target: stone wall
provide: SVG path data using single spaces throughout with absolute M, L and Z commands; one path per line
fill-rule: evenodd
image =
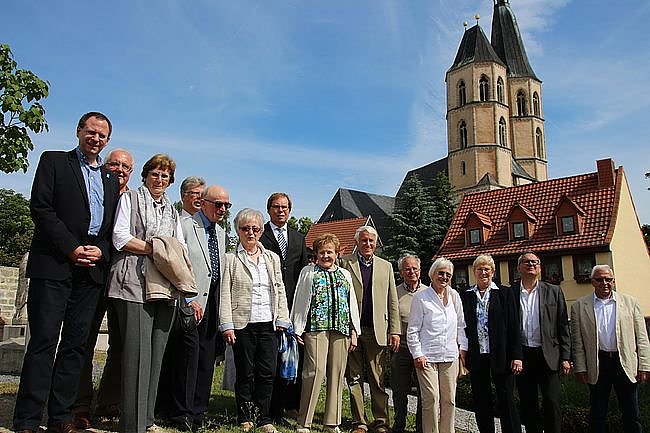
M 16 292 L 18 284 L 19 272 L 19 268 L 0 266 L 0 318 L 5 322 L 3 323 L 11 325 L 15 310 L 15 302 Z

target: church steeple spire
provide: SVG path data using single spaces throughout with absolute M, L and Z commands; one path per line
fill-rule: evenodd
M 492 22 L 491 43 L 494 49 L 503 62 L 507 65 L 508 71 L 508 75 L 514 77 L 524 77 L 537 78 L 528 60 L 517 22 L 508 0 L 494 0 L 494 12 Z

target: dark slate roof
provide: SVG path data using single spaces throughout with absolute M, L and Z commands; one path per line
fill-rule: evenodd
M 512 162 L 512 172 L 513 176 L 523 178 L 534 182 L 538 180 L 537 179 L 526 172 L 526 171 L 513 157 Z
M 334 196 L 319 219 L 318 223 L 361 217 L 371 217 L 378 232 L 381 238 L 385 240 L 390 238 L 390 228 L 391 224 L 390 220 L 395 204 L 395 197 L 374 194 L 342 188 L 339 189 Z
M 528 60 L 524 46 L 514 14 L 509 4 L 508 0 L 497 0 L 494 7 L 494 12 L 492 21 L 491 44 L 498 55 L 507 66 L 509 75 L 517 77 L 531 77 L 539 80 L 536 76 Z
M 455 59 L 450 70 L 475 62 L 494 62 L 505 65 L 493 48 L 480 26 L 478 24 L 465 31 Z
M 413 176 L 417 174 L 424 187 L 431 187 L 436 176 L 441 172 L 448 173 L 447 158 L 445 157 L 421 167 L 408 171 L 404 179 L 397 192 L 396 197 L 400 197 L 405 182 Z

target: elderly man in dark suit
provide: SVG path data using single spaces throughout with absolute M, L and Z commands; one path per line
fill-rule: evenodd
M 521 285 L 514 285 L 515 295 L 519 297 L 519 314 L 521 322 L 521 335 L 523 358 L 523 370 L 516 380 L 519 393 L 521 418 L 527 433 L 559 433 L 561 429 L 561 416 L 559 399 L 560 391 L 559 373 L 566 374 L 570 373 L 570 337 L 566 303 L 562 289 L 558 286 L 541 281 L 541 263 L 539 258 L 534 252 L 524 252 L 518 259 L 518 269 L 521 276 Z M 538 400 L 538 386 L 541 391 L 544 417 L 540 416 Z
M 277 192 L 272 194 L 267 201 L 267 209 L 270 219 L 264 226 L 264 231 L 260 240 L 264 247 L 278 254 L 281 260 L 283 281 L 285 286 L 288 307 L 291 308 L 298 277 L 302 268 L 308 264 L 308 256 L 304 236 L 299 232 L 291 228 L 287 224 L 292 207 L 291 198 L 285 193 Z M 283 416 L 285 409 L 291 417 L 296 417 L 300 404 L 302 357 L 302 345 L 300 349 L 300 359 L 297 380 L 293 383 L 288 383 L 277 374 L 275 379 L 271 403 L 270 414 L 276 424 L 282 425 L 286 423 Z
M 605 433 L 610 394 L 613 386 L 616 393 L 625 433 L 639 433 L 643 431 L 640 416 L 638 397 L 638 384 L 650 380 L 650 346 L 643 313 L 637 300 L 631 296 L 614 290 L 616 285 L 613 271 L 609 265 L 595 265 L 591 273 L 591 281 L 594 292 L 576 300 L 571 307 L 571 334 L 573 349 L 574 370 L 579 381 L 588 385 L 590 392 L 590 408 L 589 423 L 591 432 Z
M 79 375 L 84 361 L 85 351 L 84 347 L 98 302 L 105 284 L 106 271 L 110 261 L 110 241 L 115 208 L 119 194 L 118 177 L 103 167 L 99 154 L 109 142 L 112 130 L 110 120 L 103 113 L 91 112 L 81 116 L 77 128 L 78 147 L 68 152 L 44 152 L 37 167 L 31 193 L 30 210 L 35 227 L 26 274 L 31 278 L 28 305 L 28 314 L 31 337 L 25 354 L 13 420 L 14 430 L 20 432 L 33 432 L 39 429 L 46 400 L 48 402 L 48 430 L 52 433 L 75 433 L 71 411 L 75 399 Z
M 350 400 L 353 428 L 353 433 L 366 433 L 370 425 L 365 412 L 364 401 L 363 378 L 365 370 L 370 387 L 374 421 L 372 427 L 376 433 L 386 433 L 390 430 L 388 412 L 388 396 L 386 392 L 383 379 L 388 345 L 393 352 L 400 350 L 400 320 L 398 299 L 392 265 L 387 261 L 374 255 L 377 246 L 378 234 L 372 226 L 362 226 L 355 231 L 357 250 L 354 254 L 342 257 L 342 266 L 351 272 L 359 310 L 362 331 L 358 339 L 357 349 L 349 354 L 346 376 L 350 392 Z
M 185 300 L 194 310 L 198 326 L 191 332 L 184 331 L 176 326 L 168 344 L 164 359 L 167 363 L 169 393 L 158 398 L 166 399 L 168 422 L 180 430 L 185 430 L 201 427 L 204 423 L 209 401 L 216 357 L 222 354 L 225 346 L 218 330 L 219 295 L 226 254 L 226 232 L 219 226 L 231 205 L 228 192 L 221 186 L 213 185 L 203 190 L 201 208 L 194 215 L 181 221 L 182 228 L 199 293 L 197 297 Z

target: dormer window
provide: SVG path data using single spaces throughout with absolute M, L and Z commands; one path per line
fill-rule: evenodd
M 537 219 L 533 213 L 521 204 L 515 203 L 510 210 L 506 219 L 508 222 L 509 240 L 516 241 L 528 239 L 535 233 L 535 226 Z
M 474 211 L 471 209 L 464 223 L 465 233 L 465 246 L 475 246 L 485 244 L 489 237 L 492 223 L 489 217 Z
M 559 219 L 561 220 L 562 234 L 571 234 L 575 233 L 575 221 L 574 216 L 564 216 Z
M 525 239 L 526 235 L 525 225 L 524 222 L 516 222 L 512 224 L 513 239 L 518 240 L 520 240 Z
M 555 210 L 554 215 L 556 227 L 556 232 L 557 236 L 577 234 L 582 233 L 583 222 L 585 214 L 584 210 L 570 198 L 565 195 L 560 201 Z
M 474 246 L 475 245 L 480 245 L 481 243 L 481 229 L 476 228 L 478 229 L 470 229 L 469 231 L 470 245 Z

